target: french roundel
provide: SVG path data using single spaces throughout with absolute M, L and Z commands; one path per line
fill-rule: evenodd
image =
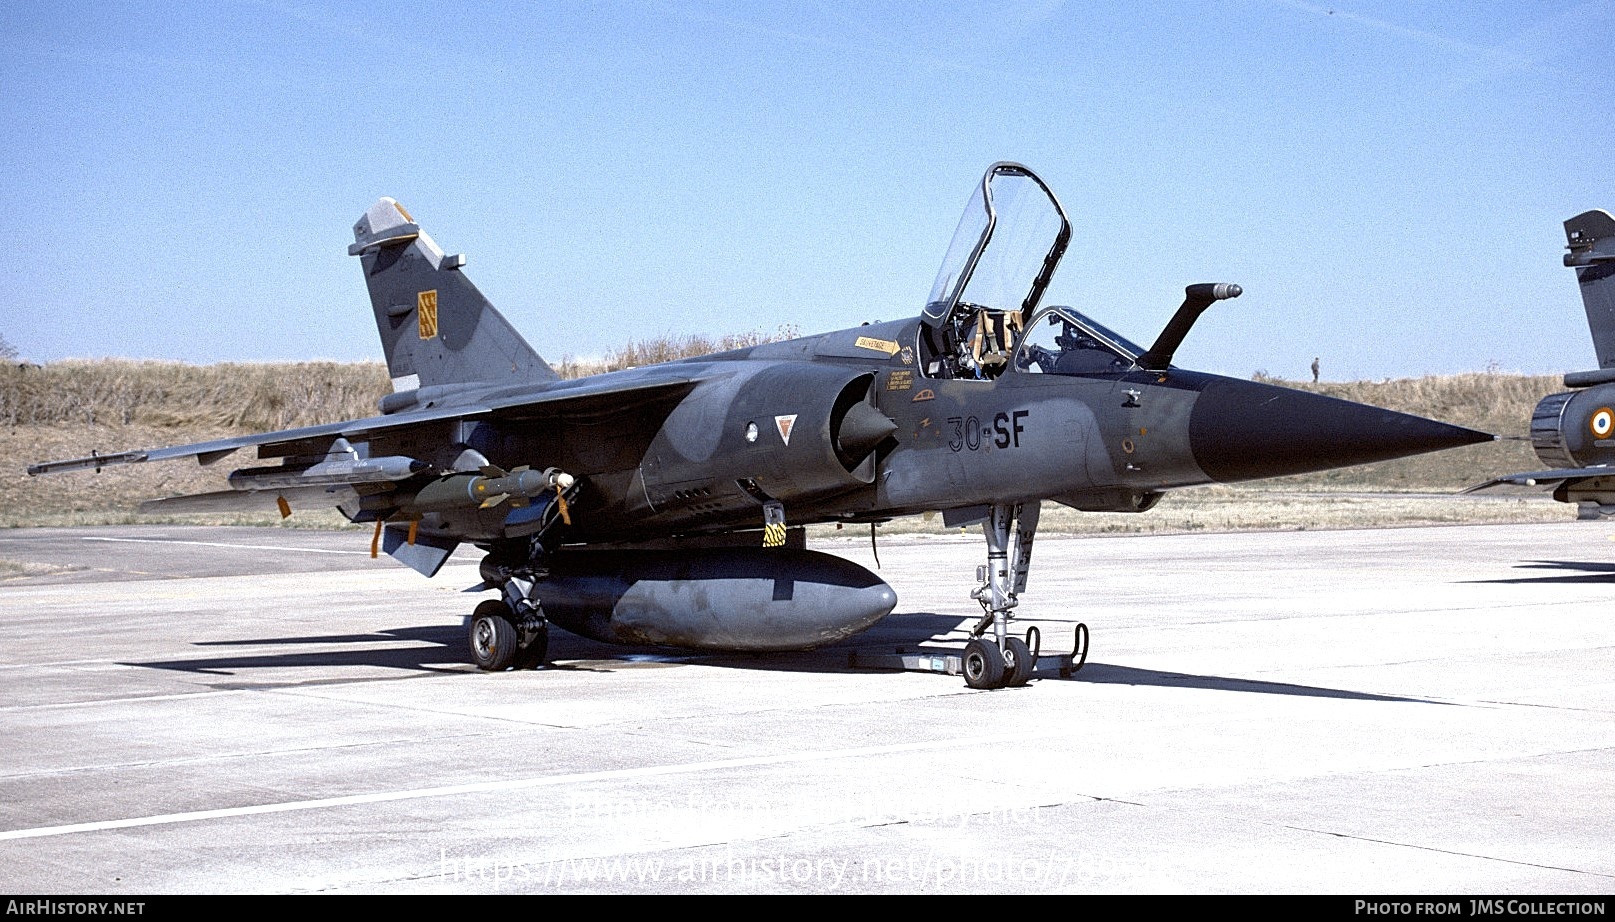
M 1589 424 L 1592 433 L 1599 439 L 1609 438 L 1615 430 L 1615 411 L 1608 407 L 1601 407 L 1592 414 Z

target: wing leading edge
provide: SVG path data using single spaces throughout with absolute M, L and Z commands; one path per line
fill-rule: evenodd
M 615 382 L 601 378 L 559 383 L 536 395 L 529 390 L 519 395 L 494 393 L 476 402 L 302 428 L 228 438 L 193 444 L 144 450 L 136 450 L 37 463 L 26 468 L 29 476 L 101 469 L 111 466 L 194 457 L 203 465 L 211 464 L 242 448 L 286 445 L 321 439 L 362 439 L 447 420 L 509 420 L 550 418 L 593 412 L 623 404 L 681 397 L 694 387 L 699 378 L 686 376 L 650 381 Z

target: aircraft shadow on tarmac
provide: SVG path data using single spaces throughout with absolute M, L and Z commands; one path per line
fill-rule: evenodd
M 1596 561 L 1565 561 L 1539 560 L 1520 563 L 1515 568 L 1556 571 L 1573 571 L 1572 575 L 1552 576 L 1524 576 L 1511 578 L 1469 581 L 1484 584 L 1536 584 L 1559 583 L 1602 583 L 1615 584 L 1615 563 Z
M 1121 684 L 1187 688 L 1357 700 L 1435 704 L 1449 703 L 1420 698 L 1378 694 L 1339 689 L 1227 677 L 1185 674 L 1094 663 L 1089 663 L 1072 678 L 1096 684 Z
M 607 645 L 552 627 L 549 651 L 553 661 L 543 671 L 610 671 L 656 664 L 696 663 L 725 668 L 807 673 L 889 673 L 895 670 L 853 666 L 853 650 L 960 648 L 966 637 L 960 617 L 923 612 L 894 615 L 864 633 L 834 645 L 808 651 L 752 653 L 686 651 L 652 646 Z M 260 652 L 204 658 L 124 663 L 128 665 L 241 679 L 255 670 L 308 668 L 331 669 L 365 667 L 404 670 L 420 674 L 465 674 L 466 625 L 438 625 L 398 627 L 377 632 L 197 642 L 196 647 L 321 647 L 316 650 Z M 1088 662 L 1069 681 L 1392 702 L 1445 703 L 1425 699 L 1224 676 L 1197 675 Z M 350 676 L 331 676 L 303 681 L 273 681 L 245 685 L 238 680 L 220 687 L 248 687 L 339 683 L 363 680 Z M 1053 649 L 1045 640 L 1043 655 L 1070 652 Z M 958 681 L 958 677 L 938 676 L 941 681 Z M 1052 678 L 1046 666 L 1038 677 Z M 396 646 L 401 641 L 415 641 L 411 646 Z
M 365 634 L 307 636 L 196 642 L 197 647 L 319 646 L 323 649 L 124 663 L 133 666 L 235 677 L 240 671 L 260 669 L 373 667 L 441 672 L 451 667 L 460 672 L 466 633 L 463 627 L 451 625 L 433 625 L 391 629 Z M 403 647 L 394 645 L 401 641 L 416 641 L 417 645 Z

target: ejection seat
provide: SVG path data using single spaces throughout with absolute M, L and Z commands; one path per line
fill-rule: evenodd
M 1007 311 L 979 308 L 969 338 L 969 349 L 978 375 L 988 378 L 997 377 L 1005 368 L 1020 338 L 1022 330 L 1022 316 L 1020 311 Z

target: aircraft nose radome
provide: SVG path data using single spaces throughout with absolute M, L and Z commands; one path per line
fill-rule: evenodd
M 1309 472 L 1368 463 L 1494 440 L 1491 434 L 1416 416 L 1288 388 L 1221 377 L 1208 384 L 1198 396 L 1190 420 L 1190 446 L 1197 464 L 1212 480 L 1227 483 Z

